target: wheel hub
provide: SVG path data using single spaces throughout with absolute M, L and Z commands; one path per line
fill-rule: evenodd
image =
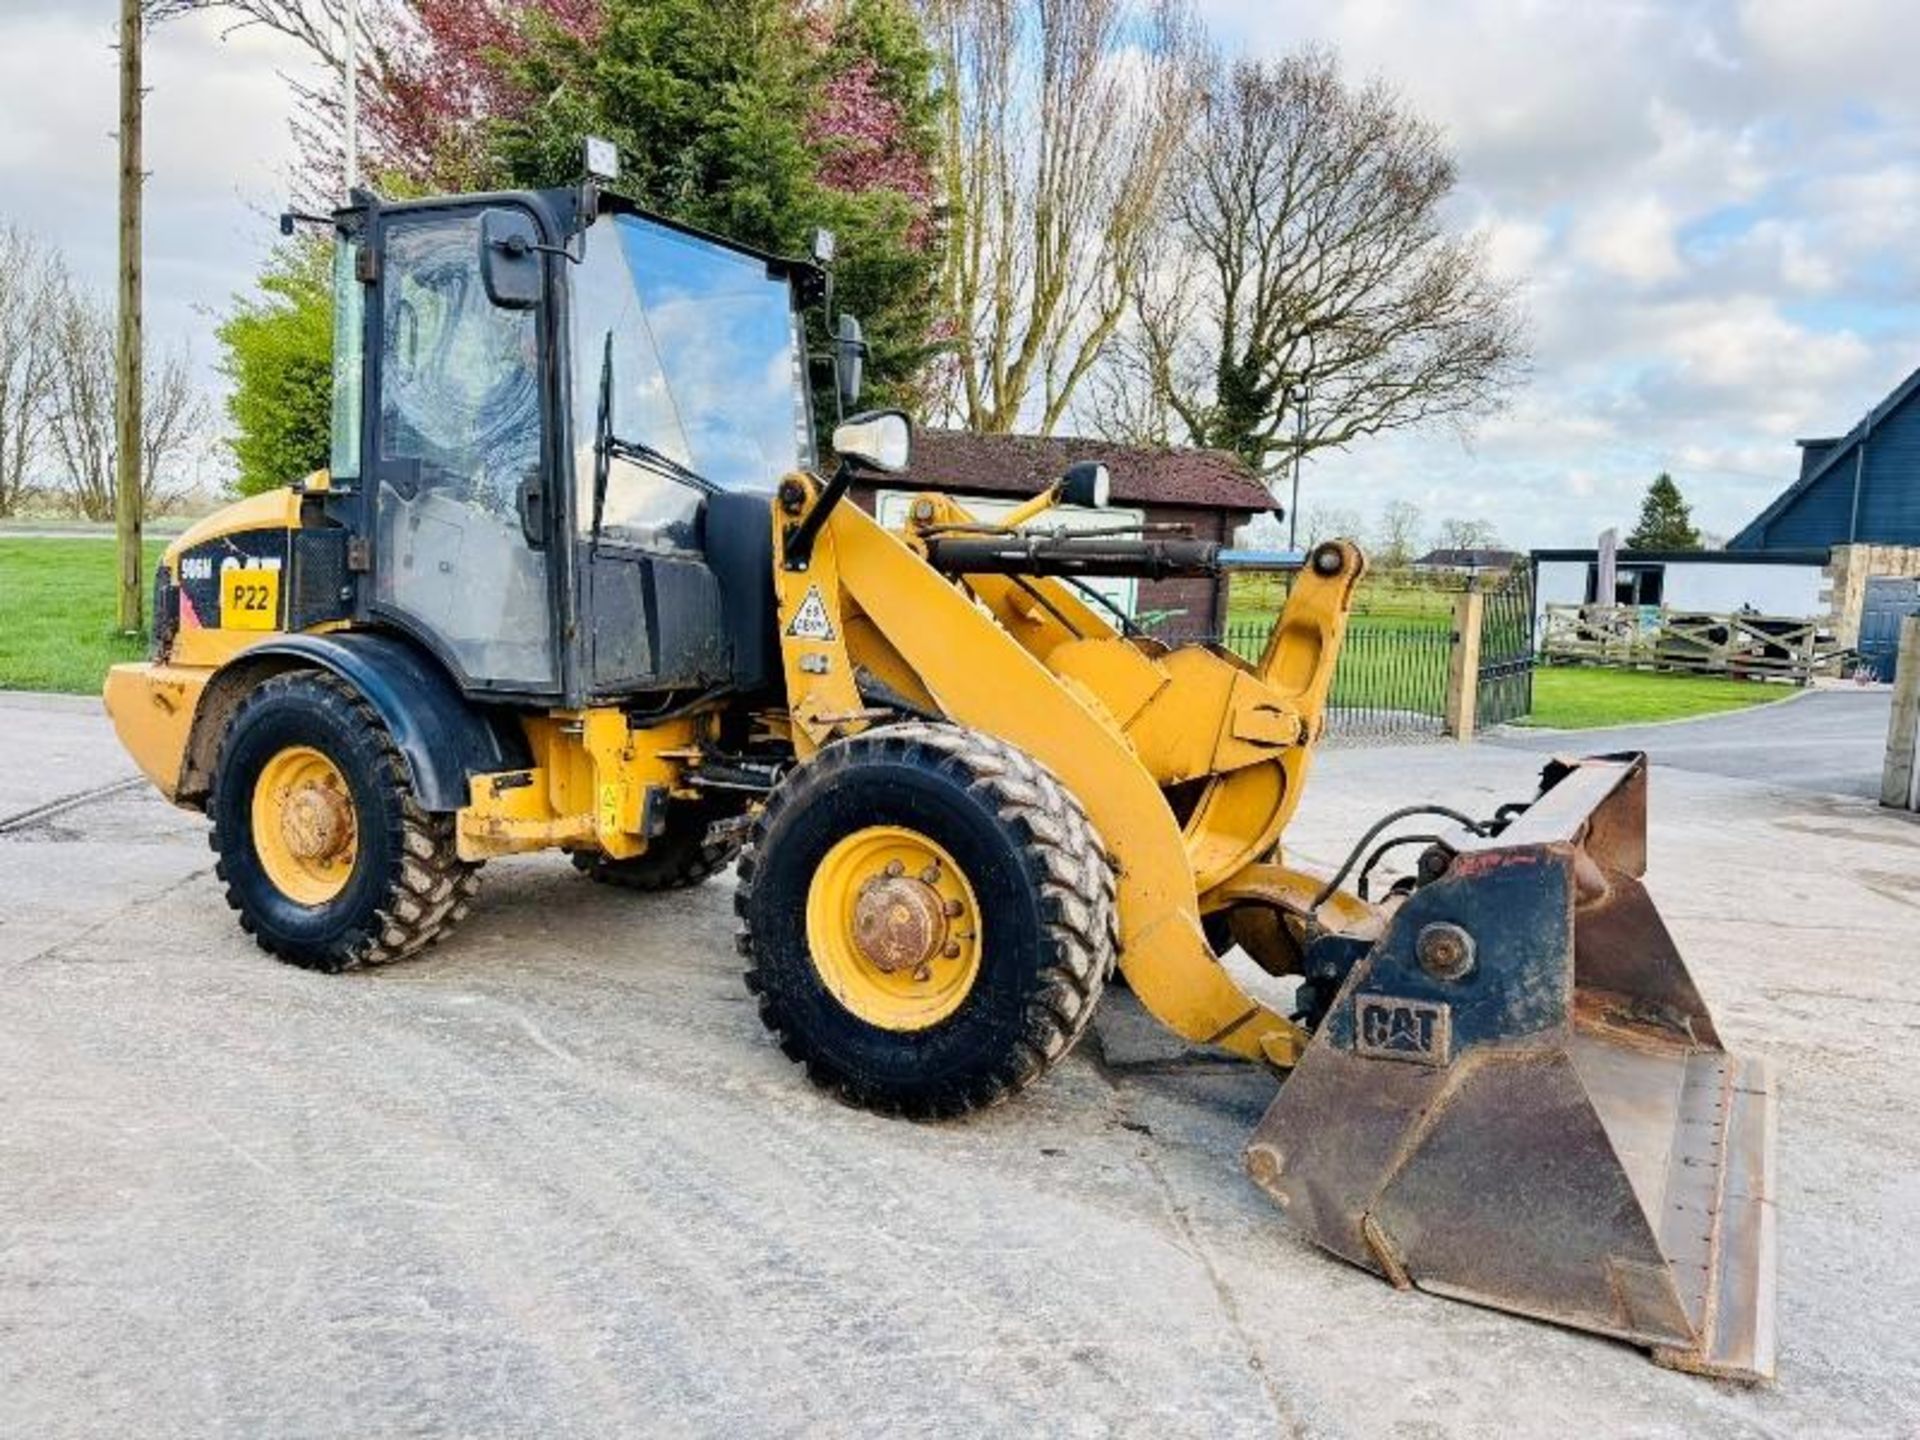
M 809 889 L 806 920 L 810 955 L 824 986 L 853 1014 L 875 1026 L 900 1031 L 923 1029 L 952 1015 L 972 992 L 981 964 L 981 912 L 971 884 L 948 851 L 931 837 L 907 827 L 880 825 L 857 830 L 835 843 L 819 863 Z
M 328 862 L 344 852 L 352 836 L 351 807 L 345 796 L 323 784 L 306 784 L 289 794 L 282 809 L 281 829 L 289 851 L 298 859 L 311 862 Z
M 344 774 L 331 758 L 311 746 L 295 745 L 281 750 L 267 761 L 255 782 L 250 809 L 252 847 L 268 880 L 284 895 L 299 904 L 316 907 L 336 899 L 345 889 L 358 860 L 357 824 L 353 801 Z
M 932 886 L 917 877 L 882 875 L 866 880 L 854 905 L 853 940 L 860 954 L 884 972 L 917 971 L 929 965 L 947 944 L 947 919 L 944 900 Z

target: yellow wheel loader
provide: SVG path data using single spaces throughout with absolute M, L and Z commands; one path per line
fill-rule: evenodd
M 1265 559 L 1142 527 L 1049 524 L 1054 507 L 1104 505 L 1104 468 L 1082 465 L 994 525 L 929 487 L 891 531 L 846 499 L 856 475 L 907 470 L 911 432 L 898 413 L 857 414 L 834 432 L 835 466 L 817 463 L 805 315 L 829 294 L 825 263 L 762 254 L 648 214 L 592 182 L 574 189 L 391 203 L 360 191 L 338 214 L 331 467 L 206 519 L 171 544 L 155 578 L 152 659 L 112 669 L 105 699 L 122 741 L 168 799 L 207 814 L 226 898 L 262 948 L 292 965 L 341 972 L 416 955 L 458 923 L 488 858 L 557 849 L 593 879 L 644 890 L 695 884 L 734 861 L 746 980 L 769 1030 L 812 1080 L 852 1104 L 916 1118 L 957 1116 L 1033 1085 L 1082 1036 L 1116 965 L 1142 1006 L 1172 1031 L 1287 1077 L 1247 1150 L 1250 1173 L 1321 1246 L 1394 1282 L 1628 1339 L 1689 1370 L 1758 1379 L 1773 1370 L 1772 1105 L 1765 1067 L 1730 1055 L 1643 887 L 1646 765 L 1634 755 L 1552 765 L 1537 796 L 1481 818 L 1416 806 L 1371 829 L 1332 878 L 1290 868 L 1280 841 L 1304 788 L 1363 557 L 1347 542 Z M 1259 663 L 1204 645 L 1168 649 L 1108 612 L 1086 576 L 1218 575 L 1244 562 L 1297 572 Z M 832 397 L 852 408 L 865 348 L 855 319 L 831 330 Z M 1423 815 L 1417 872 L 1368 900 L 1369 873 Z M 1235 951 L 1279 979 L 1255 999 Z

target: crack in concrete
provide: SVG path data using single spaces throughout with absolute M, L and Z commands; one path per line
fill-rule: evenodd
M 53 817 L 143 786 L 147 783 L 144 777 L 133 776 L 60 797 L 0 818 L 0 834 L 31 828 Z
M 1114 1118 L 1123 1128 L 1149 1137 L 1149 1143 L 1137 1147 L 1137 1153 L 1158 1189 L 1166 1212 L 1185 1243 L 1184 1247 L 1200 1262 L 1221 1311 L 1269 1405 L 1278 1433 L 1304 1437 L 1308 1432 L 1303 1422 L 1293 1415 L 1259 1351 L 1225 1277 L 1177 1193 L 1151 1141 L 1152 1129 L 1135 1118 L 1117 1081 L 1103 1060 L 1094 1060 L 1094 1068 L 1109 1088 Z
M 11 963 L 24 966 L 46 959 L 60 959 L 63 950 L 83 942 L 115 922 L 159 903 L 171 895 L 213 873 L 214 867 L 209 865 L 198 868 L 164 885 L 156 891 L 102 917 L 75 934 L 63 937 L 42 949 Z

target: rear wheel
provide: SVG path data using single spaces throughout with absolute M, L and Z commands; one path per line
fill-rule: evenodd
M 772 794 L 742 861 L 736 901 L 749 988 L 759 996 L 761 1018 L 812 1080 L 855 1105 L 919 1117 L 953 1115 L 998 1102 L 1032 1083 L 1067 1053 L 1083 1032 L 1114 963 L 1116 933 L 1113 868 L 1079 802 L 1043 766 L 1008 744 L 955 726 L 916 723 L 890 727 L 829 746 Z
M 237 708 L 222 739 L 209 808 L 218 871 L 229 903 L 262 948 L 296 966 L 334 972 L 401 959 L 437 941 L 463 916 L 477 883 L 477 867 L 457 858 L 452 816 L 428 814 L 413 796 L 408 770 L 377 714 L 352 687 L 330 673 L 299 672 L 268 679 Z
M 705 801 L 690 801 L 669 805 L 663 833 L 649 841 L 646 851 L 635 857 L 618 860 L 593 851 L 575 851 L 572 856 L 573 867 L 597 882 L 647 892 L 684 888 L 702 883 L 737 860 L 743 843 L 739 838 L 712 839 L 710 833 L 713 823 L 735 812 Z

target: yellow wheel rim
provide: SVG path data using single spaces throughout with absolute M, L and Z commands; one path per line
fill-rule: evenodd
M 334 899 L 345 889 L 357 857 L 357 829 L 353 802 L 344 775 L 331 759 L 312 747 L 294 746 L 281 750 L 268 761 L 255 784 L 251 805 L 251 826 L 254 849 L 268 878 L 279 891 L 301 905 L 318 906 Z
M 808 941 L 814 965 L 825 986 L 848 1011 L 867 1023 L 893 1031 L 923 1030 L 953 1015 L 970 993 L 980 971 L 980 909 L 968 878 L 942 846 L 914 830 L 893 826 L 872 826 L 843 837 L 824 856 L 809 886 L 806 911 Z

